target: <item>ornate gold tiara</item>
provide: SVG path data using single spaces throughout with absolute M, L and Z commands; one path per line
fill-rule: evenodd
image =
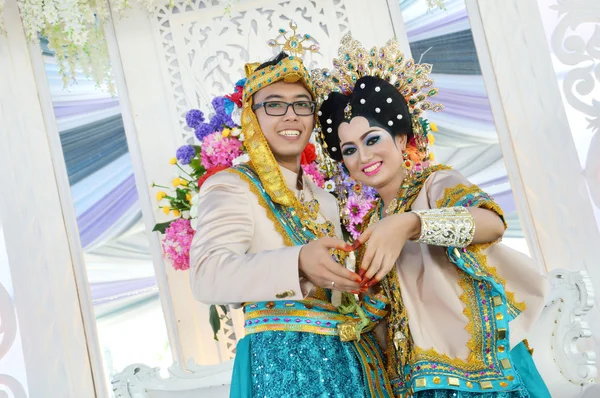
M 338 58 L 333 59 L 333 69 L 316 69 L 312 71 L 312 79 L 319 104 L 323 102 L 331 92 L 338 92 L 347 95 L 353 92 L 355 84 L 359 79 L 365 76 L 376 76 L 390 83 L 402 94 L 407 102 L 412 121 L 416 145 L 421 155 L 420 161 L 428 161 L 428 123 L 421 119 L 422 112 L 430 110 L 437 113 L 443 109 L 442 104 L 432 103 L 427 100 L 438 93 L 438 89 L 433 87 L 433 80 L 429 78 L 432 68 L 431 64 L 416 64 L 412 58 L 406 58 L 395 38 L 391 39 L 382 47 L 378 49 L 374 47 L 368 51 L 356 40 L 346 33 L 341 41 L 338 53 Z

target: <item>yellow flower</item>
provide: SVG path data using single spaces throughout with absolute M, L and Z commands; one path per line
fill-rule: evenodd
M 432 122 L 429 123 L 430 129 L 434 132 L 438 132 L 438 128 L 436 124 Z
M 189 202 L 191 202 L 192 196 L 191 194 L 187 193 L 186 196 L 186 200 Z
M 435 157 L 433 153 L 434 152 L 430 152 L 429 156 L 429 160 L 432 161 L 436 160 L 435 159 Z
M 175 217 L 179 217 L 180 215 L 180 211 L 175 209 L 173 209 L 172 212 Z
M 427 135 L 429 145 L 433 145 L 435 143 L 435 139 L 434 135 L 430 133 L 430 134 Z
M 163 191 L 159 191 L 156 193 L 156 197 L 157 201 L 160 201 L 168 195 Z
M 178 187 L 181 183 L 181 179 L 179 178 L 174 178 L 172 181 L 172 183 L 174 187 Z
M 229 128 L 225 128 L 222 132 L 222 136 L 224 137 L 228 137 L 230 135 L 231 131 Z
M 183 186 L 188 186 L 188 181 L 183 179 L 181 179 L 180 184 Z
M 178 164 L 177 163 L 177 159 L 174 157 L 170 159 L 169 163 L 172 165 Z
M 170 206 L 163 206 L 162 209 L 164 213 L 164 214 L 168 215 L 171 209 Z

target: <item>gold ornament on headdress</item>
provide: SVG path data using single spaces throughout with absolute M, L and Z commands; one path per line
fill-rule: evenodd
M 319 46 L 315 43 L 314 43 L 307 47 L 303 46 L 304 42 L 313 38 L 309 34 L 299 35 L 297 33 L 297 24 L 293 20 L 289 22 L 289 26 L 292 30 L 292 34 L 289 38 L 287 37 L 288 31 L 282 28 L 278 31 L 285 41 L 283 42 L 279 42 L 275 39 L 271 39 L 266 43 L 272 47 L 281 46 L 282 50 L 292 55 L 302 57 L 306 51 L 315 52 L 319 52 Z
M 411 115 L 413 130 L 418 149 L 422 156 L 423 161 L 428 160 L 428 141 L 420 119 L 423 112 L 430 110 L 438 113 L 443 109 L 442 105 L 430 103 L 427 99 L 434 96 L 438 93 L 438 89 L 433 87 L 433 81 L 429 78 L 432 68 L 431 64 L 416 64 L 412 58 L 406 58 L 395 38 L 391 39 L 382 47 L 378 49 L 374 47 L 368 51 L 356 40 L 347 33 L 341 40 L 337 58 L 333 59 L 333 69 L 316 69 L 311 72 L 318 103 L 322 103 L 330 92 L 338 92 L 347 95 L 353 92 L 355 84 L 359 79 L 365 76 L 373 76 L 378 77 L 388 82 L 396 88 L 405 98 Z M 321 131 L 321 140 L 325 140 Z
M 283 59 L 275 65 L 269 66 L 260 70 L 256 70 L 260 63 L 249 63 L 245 65 L 246 81 L 244 89 L 241 123 L 242 132 L 245 138 L 244 145 L 250 158 L 251 166 L 258 176 L 272 201 L 281 205 L 293 208 L 305 227 L 312 231 L 316 236 L 331 235 L 334 231 L 333 224 L 328 221 L 319 224 L 315 221 L 318 213 L 318 202 L 311 207 L 301 202 L 287 185 L 278 164 L 262 131 L 253 108 L 253 95 L 262 89 L 276 82 L 283 81 L 290 83 L 301 83 L 310 93 L 312 98 L 315 98 L 314 89 L 310 74 L 299 57 L 305 50 L 301 43 L 311 38 L 306 34 L 304 40 L 297 40 L 295 23 L 291 22 L 289 26 L 293 29 L 293 34 L 284 45 L 284 50 L 291 48 L 290 52 L 294 54 Z

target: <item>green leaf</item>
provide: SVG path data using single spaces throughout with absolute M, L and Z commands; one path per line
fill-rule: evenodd
M 158 231 L 163 234 L 164 234 L 166 229 L 170 226 L 171 223 L 175 221 L 176 220 L 172 220 L 170 221 L 161 223 L 157 223 L 154 227 L 152 231 Z
M 182 189 L 178 188 L 176 189 L 176 193 L 177 199 L 178 199 L 182 201 L 187 201 L 186 197 L 187 191 L 186 191 Z
M 227 314 L 228 312 L 228 310 L 226 305 L 220 305 L 221 310 L 225 313 L 223 314 Z
M 199 157 L 195 157 L 189 164 L 193 171 L 192 171 L 191 175 L 197 178 L 201 175 L 204 174 L 205 170 L 201 163 L 201 161 Z
M 214 335 L 214 339 L 218 341 L 218 339 L 217 334 L 221 327 L 219 314 L 215 305 L 211 305 L 209 309 L 209 321 L 213 331 Z

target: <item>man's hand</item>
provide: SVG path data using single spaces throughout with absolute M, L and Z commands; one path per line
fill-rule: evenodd
M 361 278 L 355 273 L 347 269 L 342 265 L 333 260 L 330 249 L 338 249 L 346 251 L 352 251 L 352 248 L 342 240 L 335 238 L 325 237 L 310 242 L 302 247 L 299 257 L 299 269 L 304 277 L 317 286 L 324 288 L 348 292 L 359 293 Z

